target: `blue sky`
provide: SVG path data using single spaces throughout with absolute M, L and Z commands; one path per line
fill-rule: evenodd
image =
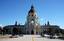
M 46 23 L 48 21 L 50 21 L 50 24 L 54 25 L 58 25 L 62 28 L 64 28 L 64 0 L 0 0 L 0 25 L 4 26 L 7 25 L 14 24 L 16 20 L 17 22 L 18 20 L 18 25 L 20 23 L 21 24 L 25 24 L 26 19 L 28 12 L 29 11 L 32 4 L 33 4 L 36 11 L 37 15 L 39 18 L 39 23 L 42 25 Z

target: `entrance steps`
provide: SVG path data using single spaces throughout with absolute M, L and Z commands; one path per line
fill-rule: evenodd
M 41 37 L 41 35 L 25 35 L 22 37 L 27 37 L 28 38 L 33 37 L 37 38 L 35 37 Z

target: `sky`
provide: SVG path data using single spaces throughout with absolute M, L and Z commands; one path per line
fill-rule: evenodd
M 46 21 L 49 21 L 51 25 L 56 25 L 61 26 L 59 27 L 64 29 L 64 0 L 0 0 L 0 26 L 11 25 L 15 24 L 15 20 L 16 22 L 17 20 L 18 24 L 25 24 L 28 13 L 29 9 L 30 10 L 32 3 L 34 7 L 37 15 L 39 19 L 38 19 L 40 24 L 43 25 L 46 23 L 48 22 Z

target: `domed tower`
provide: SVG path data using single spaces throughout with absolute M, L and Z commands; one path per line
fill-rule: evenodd
M 29 11 L 27 16 L 26 27 L 27 28 L 26 31 L 28 34 L 36 34 L 37 32 L 36 31 L 36 27 L 38 24 L 38 16 L 37 18 L 36 13 L 34 9 L 34 6 L 32 5 L 30 10 Z

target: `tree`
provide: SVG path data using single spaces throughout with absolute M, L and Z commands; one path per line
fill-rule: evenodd
M 13 31 L 12 35 L 17 35 L 18 34 L 18 30 L 15 26 L 13 29 Z

